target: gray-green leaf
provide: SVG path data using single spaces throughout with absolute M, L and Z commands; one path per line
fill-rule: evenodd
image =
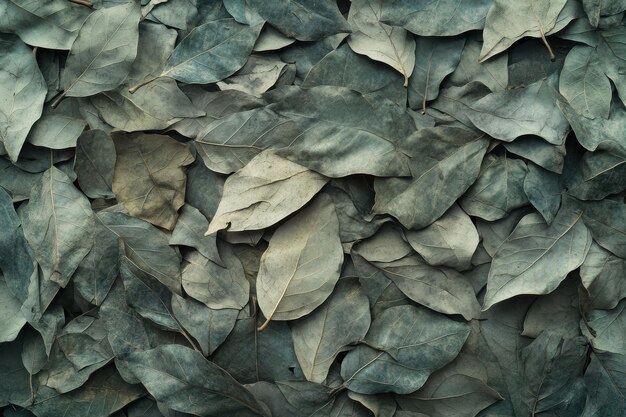
M 270 240 L 268 248 L 262 256 L 257 281 L 257 294 L 259 306 L 267 319 L 263 327 L 271 320 L 291 320 L 299 318 L 309 313 L 322 304 L 332 292 L 339 278 L 341 266 L 343 262 L 343 252 L 339 236 L 339 227 L 335 208 L 330 197 L 322 194 L 301 211 L 278 228 Z

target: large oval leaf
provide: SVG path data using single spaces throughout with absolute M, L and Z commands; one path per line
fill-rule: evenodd
M 21 149 L 31 128 L 41 115 L 47 90 L 44 79 L 39 69 L 31 50 L 15 36 L 3 35 L 0 38 L 0 47 L 3 51 L 0 61 L 0 88 L 6 96 L 6 100 L 0 100 L 0 142 L 4 147 L 13 161 L 17 161 Z M 7 99 L 12 96 L 12 100 Z
M 65 287 L 79 264 L 91 249 L 93 242 L 89 238 L 94 226 L 94 215 L 88 200 L 73 184 L 66 174 L 54 167 L 50 167 L 43 175 L 38 183 L 33 188 L 23 224 L 24 234 L 34 252 L 46 279 Z
M 573 210 L 569 207 L 562 207 L 551 225 L 547 225 L 539 213 L 532 213 L 522 218 L 517 226 L 497 250 L 493 258 L 489 274 L 483 309 L 487 309 L 497 303 L 521 294 L 547 294 L 554 290 L 567 275 L 582 264 L 591 244 L 591 235 L 582 221 L 582 212 Z
M 162 402 L 174 410 L 201 415 L 215 415 L 226 413 L 230 416 L 244 417 L 251 416 L 269 416 L 264 406 L 257 402 L 253 395 L 221 368 L 203 357 L 202 354 L 180 345 L 164 345 L 147 351 L 130 354 L 127 358 L 126 362 L 132 371 L 156 400 Z
M 132 64 L 137 54 L 138 36 L 138 24 L 141 16 L 138 5 L 132 2 L 113 7 L 100 9 L 92 13 L 83 24 L 72 46 L 62 75 L 64 95 L 78 97 L 88 96 L 113 89 L 121 84 L 130 72 Z
M 80 27 L 89 14 L 89 10 L 83 6 L 64 0 L 45 0 L 34 2 L 27 0 L 6 0 L 0 3 L 0 32 L 16 33 L 24 42 L 34 46 L 53 49 L 70 49 Z
M 309 201 L 327 182 L 326 178 L 295 163 L 279 157 L 268 151 L 260 154 L 238 172 L 228 178 L 225 183 L 223 196 L 206 233 L 211 234 L 222 229 L 237 231 L 256 230 L 271 226 L 296 211 Z
M 179 43 L 166 63 L 160 76 L 166 76 L 190 84 L 206 84 L 216 82 L 233 74 L 245 64 L 261 29 L 262 24 L 251 26 L 239 24 L 233 19 L 220 19 L 196 27 Z
M 344 379 L 344 385 L 352 391 L 365 394 L 388 392 L 407 394 L 416 390 L 422 386 L 430 374 L 456 357 L 469 334 L 469 326 L 463 323 L 453 321 L 443 316 L 425 309 L 412 306 L 389 307 L 373 321 L 365 340 L 369 346 L 360 346 L 348 354 L 342 363 L 341 374 Z
M 271 320 L 291 320 L 299 318 L 309 313 L 323 303 L 333 290 L 338 280 L 343 259 L 343 251 L 339 236 L 339 227 L 335 208 L 330 197 L 322 194 L 300 212 L 277 229 L 270 240 L 269 247 L 262 256 L 257 281 L 257 294 L 259 306 L 267 319 L 262 328 Z
M 370 318 L 369 303 L 363 291 L 358 284 L 342 278 L 337 285 L 333 293 L 326 302 L 312 313 L 292 323 L 291 327 L 295 351 L 305 376 L 309 381 L 321 383 L 326 379 L 329 369 L 337 355 L 349 345 L 360 341 L 368 331 L 370 324 Z

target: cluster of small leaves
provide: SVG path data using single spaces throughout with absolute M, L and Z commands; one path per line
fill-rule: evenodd
M 626 0 L 0 0 L 0 408 L 3 417 L 172 417 L 195 416 L 244 417 L 620 417 L 626 415 L 626 53 Z

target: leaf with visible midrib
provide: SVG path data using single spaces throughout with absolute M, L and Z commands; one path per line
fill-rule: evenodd
M 338 280 L 343 259 L 343 251 L 339 236 L 339 225 L 332 200 L 326 194 L 321 194 L 305 208 L 278 228 L 270 240 L 268 249 L 263 254 L 257 279 L 257 293 L 259 306 L 267 319 L 261 329 L 265 327 L 270 320 L 292 320 L 306 315 L 322 304 L 331 293 Z
M 89 201 L 79 190 L 75 188 L 70 178 L 64 173 L 55 167 L 51 167 L 43 175 L 32 191 L 23 226 L 25 236 L 31 246 L 44 273 L 44 278 L 53 281 L 62 287 L 66 286 L 81 261 L 91 250 L 92 242 L 89 238 L 94 228 L 94 217 Z
M 153 349 L 128 355 L 125 362 L 154 398 L 175 410 L 198 415 L 225 415 L 241 417 L 254 415 L 267 416 L 263 406 L 258 402 L 253 395 L 221 368 L 204 358 L 202 354 L 181 345 L 163 345 Z
M 168 60 L 165 64 L 161 77 L 169 76 L 179 81 L 191 84 L 207 84 L 219 81 L 233 74 L 245 64 L 263 25 L 250 26 L 239 24 L 233 19 L 220 19 L 194 28 L 177 46 Z
M 63 74 L 65 96 L 85 97 L 115 88 L 123 82 L 129 73 L 137 53 L 138 37 L 138 25 L 140 17 L 140 11 L 138 6 L 134 1 L 117 6 L 97 10 L 90 15 L 81 28 L 69 54 Z
M 415 41 L 412 35 L 402 28 L 389 26 L 379 21 L 383 11 L 383 2 L 379 0 L 353 0 L 348 20 L 354 31 L 349 37 L 348 42 L 351 48 L 357 53 L 366 55 L 372 59 L 379 61 L 391 66 L 403 75 L 405 88 L 408 84 L 408 80 L 412 73 L 415 62 Z
M 562 207 L 549 227 L 539 213 L 532 213 L 521 219 L 517 226 L 500 246 L 494 255 L 489 274 L 483 309 L 486 310 L 497 303 L 521 294 L 547 294 L 554 290 L 567 275 L 582 264 L 591 244 L 591 235 L 582 221 L 582 212 L 573 210 L 567 205 Z

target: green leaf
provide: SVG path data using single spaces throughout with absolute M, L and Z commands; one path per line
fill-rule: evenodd
M 532 163 L 528 165 L 528 172 L 524 180 L 524 191 L 529 201 L 540 213 L 545 220 L 547 224 L 551 224 L 558 212 L 561 202 L 561 193 L 562 189 L 561 178 L 556 174 L 538 167 Z
M 560 76 L 559 85 L 560 92 L 569 102 L 577 113 L 585 117 L 593 118 L 597 117 L 608 118 L 612 94 L 610 82 L 604 73 L 596 49 L 586 46 L 575 46 L 568 54 Z
M 162 402 L 170 408 L 179 411 L 204 415 L 215 415 L 226 413 L 231 416 L 265 416 L 269 415 L 264 406 L 259 403 L 253 395 L 221 368 L 203 357 L 201 353 L 179 345 L 164 345 L 147 351 L 130 354 L 127 358 L 127 362 L 133 372 L 156 400 Z
M 222 92 L 209 92 L 195 85 L 188 85 L 183 87 L 182 91 L 190 98 L 194 107 L 206 113 L 206 116 L 184 119 L 174 124 L 171 128 L 188 137 L 194 138 L 199 137 L 202 132 L 212 122 L 234 113 L 242 112 L 248 110 L 261 106 L 263 104 L 260 99 L 242 92 L 234 90 L 229 90 Z
M 461 274 L 450 268 L 438 268 L 427 265 L 418 255 L 411 255 L 401 259 L 386 263 L 378 262 L 372 263 L 378 268 L 408 297 L 412 300 L 433 310 L 446 314 L 460 314 L 467 320 L 480 317 L 480 306 L 475 296 L 470 282 Z
M 488 11 L 491 4 L 490 0 L 443 0 L 436 3 L 421 3 L 408 0 L 391 0 L 385 6 L 383 13 L 383 21 L 390 24 L 404 27 L 408 30 L 420 36 L 453 36 L 468 31 L 483 28 Z
M 376 194 L 376 203 L 373 209 L 374 213 L 390 213 L 409 229 L 420 229 L 427 226 L 443 215 L 462 194 L 468 189 L 478 176 L 481 162 L 489 142 L 486 137 L 469 130 L 456 127 L 441 126 L 429 129 L 422 129 L 412 136 L 406 147 L 413 158 L 411 166 L 412 178 L 402 178 L 376 179 L 374 183 Z M 435 195 L 429 195 L 434 189 Z
M 64 96 L 83 97 L 114 89 L 121 84 L 128 75 L 137 53 L 138 35 L 138 24 L 140 17 L 139 7 L 133 1 L 118 6 L 97 10 L 89 15 L 82 26 L 72 46 L 62 75 Z
M 211 308 L 218 309 L 230 308 L 240 310 L 249 300 L 249 284 L 246 279 L 241 261 L 237 258 L 231 246 L 224 244 L 220 246 L 220 253 L 225 268 L 204 257 L 198 252 L 190 252 L 185 257 L 185 263 L 182 273 L 182 284 L 187 294 Z
M 75 100 L 67 100 L 55 109 L 45 108 L 40 119 L 34 124 L 27 137 L 27 141 L 35 146 L 44 147 L 51 149 L 63 149 L 76 147 L 77 140 L 87 125 L 78 111 Z
M 626 84 L 623 80 L 623 69 L 626 62 L 626 31 L 623 26 L 619 25 L 614 27 L 605 29 L 600 32 L 601 40 L 597 49 L 602 68 L 605 73 L 613 82 L 623 103 L 626 102 Z M 611 2 L 613 5 L 624 4 L 623 0 Z
M 167 136 L 140 134 L 131 136 L 118 134 L 113 136 L 117 155 L 112 184 L 113 191 L 118 201 L 128 210 L 129 214 L 169 230 L 174 228 L 178 215 L 177 210 L 184 204 L 184 198 L 186 178 L 184 167 L 192 163 L 194 159 L 188 146 L 180 143 Z
M 182 208 L 169 241 L 169 245 L 182 245 L 195 248 L 201 254 L 218 265 L 222 264 L 218 250 L 216 236 L 212 235 L 204 236 L 202 232 L 208 228 L 209 222 L 198 209 L 189 204 L 185 204 Z
M 252 26 L 239 24 L 233 19 L 221 19 L 195 27 L 178 45 L 165 64 L 159 77 L 170 77 L 189 84 L 206 84 L 218 81 L 233 74 L 244 65 L 252 49 L 263 24 Z
M 618 415 L 626 406 L 626 381 L 624 378 L 624 372 L 626 372 L 626 356 L 607 352 L 602 353 L 598 352 L 592 352 L 590 356 L 590 362 L 585 374 L 585 382 L 587 386 L 587 400 L 583 416 L 588 417 L 607 415 Z
M 29 380 L 30 382 L 29 374 L 23 365 L 21 359 L 21 343 L 15 342 L 11 343 L 0 343 L 0 405 L 4 406 L 10 403 L 26 407 L 31 403 L 33 393 L 30 388 Z
M 422 257 L 429 264 L 435 266 L 445 266 L 461 270 L 469 269 L 471 259 L 479 243 L 478 233 L 470 218 L 456 203 L 440 218 L 425 228 L 417 231 L 406 231 L 406 238 L 408 242 Z
M 586 360 L 586 350 L 583 338 L 569 339 L 564 339 L 557 335 L 546 332 L 542 332 L 534 341 L 520 351 L 523 375 L 527 388 L 522 395 L 525 404 L 532 415 L 538 413 L 551 410 L 567 399 L 575 380 L 581 376 Z
M 454 367 L 455 361 L 443 368 L 433 373 L 419 390 L 405 396 L 397 396 L 396 398 L 403 410 L 424 412 L 432 416 L 454 415 L 461 417 L 474 417 L 482 410 L 501 399 L 499 394 L 480 379 L 473 377 L 474 373 L 466 373 L 474 370 L 459 370 Z
M 115 146 L 109 135 L 100 130 L 88 130 L 79 136 L 76 146 L 76 156 L 74 168 L 76 172 L 81 190 L 90 198 L 113 198 L 112 187 L 113 170 L 116 160 Z
M 287 64 L 281 61 L 278 57 L 252 54 L 248 59 L 245 65 L 235 74 L 221 81 L 218 81 L 217 84 L 221 90 L 228 90 L 232 89 L 256 96 L 259 96 L 274 86 L 287 69 Z
M 329 177 L 341 177 L 360 173 L 377 176 L 410 175 L 409 158 L 406 152 L 401 149 L 409 136 L 415 131 L 414 123 L 404 109 L 385 99 L 369 99 L 345 88 L 329 86 L 320 86 L 309 89 L 302 89 L 295 87 L 283 90 L 280 99 L 268 107 L 274 111 L 293 119 L 304 132 L 296 138 L 291 147 L 278 150 L 277 154 Z
M 226 180 L 223 195 L 216 212 L 206 233 L 211 235 L 219 230 L 237 231 L 256 230 L 268 227 L 278 222 L 304 206 L 326 184 L 327 179 L 321 175 L 293 162 L 279 157 L 270 151 L 266 151 L 253 158 L 247 165 Z
M 475 216 L 490 221 L 497 220 L 504 217 L 513 210 L 528 204 L 528 199 L 524 191 L 524 184 L 528 169 L 524 161 L 517 159 L 488 155 L 483 161 L 480 174 L 476 181 L 458 201 L 464 211 L 471 216 Z
M 587 318 L 586 324 L 581 321 L 581 330 L 583 334 L 589 341 L 594 350 L 613 353 L 622 355 L 626 355 L 626 347 L 623 336 L 626 326 L 626 300 L 621 300 L 616 307 L 610 310 L 593 310 L 586 314 Z
M 626 286 L 622 278 L 626 270 L 626 260 L 617 257 L 594 242 L 591 246 L 586 258 L 580 268 L 580 274 L 582 283 L 588 294 L 588 304 L 591 309 L 611 309 L 616 307 L 618 303 L 622 298 L 626 298 Z
M 563 172 L 564 163 L 566 150 L 564 145 L 554 145 L 550 144 L 538 137 L 532 136 L 523 136 L 510 143 L 503 143 L 503 146 L 512 153 L 527 159 L 533 162 L 537 165 L 551 172 L 559 174 Z
M 214 352 L 225 340 L 233 329 L 235 325 L 239 311 L 235 309 L 212 309 L 190 298 L 184 298 L 174 293 L 171 300 L 171 306 L 173 314 L 176 319 L 198 342 L 203 353 L 208 356 Z
M 508 83 L 508 54 L 502 54 L 495 57 L 486 62 L 480 63 L 478 61 L 482 44 L 478 41 L 471 38 L 466 40 L 464 48 L 458 65 L 454 71 L 449 77 L 448 82 L 452 85 L 461 87 L 471 82 L 477 81 L 488 87 L 492 92 L 506 90 Z
M 348 346 L 363 339 L 369 328 L 370 322 L 369 302 L 360 286 L 351 281 L 344 279 L 338 283 L 329 299 L 313 312 L 294 322 L 291 325 L 294 348 L 304 374 L 308 381 L 322 383 L 326 379 L 329 369 L 336 357 L 341 351 L 349 349 Z
M 462 323 L 456 322 L 423 308 L 411 306 L 400 306 L 387 309 L 379 316 L 375 318 L 365 339 L 369 346 L 362 345 L 347 354 L 342 363 L 341 373 L 347 387 L 352 391 L 364 394 L 387 392 L 394 392 L 400 394 L 407 394 L 420 388 L 432 372 L 449 362 L 457 355 L 469 334 L 469 327 Z
M 426 106 L 426 102 L 436 99 L 439 93 L 439 88 L 444 78 L 454 71 L 460 61 L 465 42 L 465 38 L 448 38 L 418 37 L 416 42 L 415 57 L 415 68 L 408 84 L 409 96 L 409 104 L 412 109 L 421 109 L 425 113 Z
M 557 106 L 557 101 L 555 96 L 556 76 L 535 82 L 527 87 L 497 92 L 489 94 L 472 104 L 468 117 L 475 126 L 482 131 L 497 139 L 510 142 L 524 135 L 537 135 L 554 145 L 562 145 L 569 130 L 569 124 Z
M 214 353 L 211 359 L 218 365 L 226 370 L 241 383 L 252 383 L 260 381 L 273 381 L 302 380 L 303 376 L 294 351 L 291 333 L 288 325 L 283 322 L 271 322 L 260 334 L 256 328 L 262 323 L 252 316 L 238 319 L 234 328 L 227 338 Z
M 554 290 L 567 275 L 582 264 L 591 244 L 591 236 L 582 220 L 584 213 L 563 206 L 549 227 L 538 213 L 531 213 L 522 218 L 517 226 L 496 251 L 490 270 L 483 308 L 485 310 L 497 303 L 521 294 L 547 294 Z
M 62 395 L 55 391 L 46 387 L 38 392 L 36 402 L 31 408 L 38 417 L 56 417 L 65 413 L 69 415 L 89 415 L 95 417 L 107 417 L 143 395 L 145 391 L 137 385 L 130 385 L 124 382 L 113 366 L 98 371 L 85 385 L 78 389 Z
M 262 256 L 257 282 L 257 294 L 259 306 L 267 319 L 262 328 L 271 320 L 293 320 L 308 314 L 322 304 L 332 292 L 339 278 L 341 266 L 343 262 L 343 252 L 339 236 L 339 227 L 334 205 L 329 197 L 322 194 L 276 230 L 269 242 L 269 246 Z
M 8 99 L 0 101 L 0 141 L 8 153 L 13 163 L 17 160 L 28 133 L 31 128 L 41 115 L 47 90 L 44 79 L 39 69 L 31 50 L 17 37 L 3 34 L 0 38 L 0 47 L 4 52 L 0 60 L 0 87 Z M 11 101 L 7 97 L 12 97 Z
M 23 222 L 24 234 L 34 253 L 42 269 L 44 279 L 53 281 L 63 288 L 68 284 L 72 275 L 82 260 L 91 251 L 92 243 L 88 238 L 94 227 L 94 216 L 88 200 L 73 184 L 66 174 L 54 167 L 50 167 L 43 175 L 32 191 Z
M 31 2 L 27 0 L 4 0 L 0 6 L 0 32 L 16 33 L 26 43 L 37 47 L 69 50 L 76 37 L 79 29 L 89 14 L 89 10 L 83 6 L 63 0 L 51 0 L 39 2 Z
M 199 133 L 196 142 L 198 150 L 208 168 L 216 172 L 227 174 L 237 171 L 243 168 L 256 156 L 267 149 L 286 147 L 302 133 L 301 129 L 292 121 L 266 108 L 260 108 L 228 115 L 209 124 Z
M 330 0 L 322 0 L 312 4 L 304 0 L 280 0 L 276 2 L 267 2 L 263 0 L 248 0 L 250 7 L 258 13 L 261 17 L 288 37 L 294 38 L 301 41 L 308 41 L 317 40 L 338 33 L 349 32 L 350 28 L 340 12 L 335 2 Z
M 412 35 L 402 28 L 390 26 L 380 21 L 385 5 L 382 0 L 355 0 L 351 6 L 348 21 L 353 30 L 348 39 L 348 43 L 354 52 L 367 56 L 374 60 L 385 63 L 399 72 L 404 77 L 404 86 L 407 86 L 415 64 L 415 41 Z
M 582 211 L 582 218 L 585 224 L 589 229 L 595 241 L 601 246 L 616 255 L 622 258 L 626 258 L 626 206 L 621 202 L 607 199 L 595 202 L 585 202 L 576 200 L 568 197 L 567 201 L 572 203 L 576 207 Z
M 21 305 L 18 300 L 12 296 L 3 277 L 0 274 L 0 315 L 4 318 L 0 324 L 0 343 L 10 342 L 16 339 L 21 329 L 26 323 L 26 319 L 20 312 Z
M 407 99 L 407 93 L 402 84 L 402 76 L 392 69 L 381 65 L 362 55 L 356 54 L 347 44 L 343 44 L 323 57 L 307 74 L 302 84 L 303 88 L 309 88 L 324 85 L 343 87 L 359 92 L 365 96 L 379 94 L 404 107 Z
M 583 0 L 582 2 L 584 10 L 587 15 L 590 22 L 594 27 L 598 27 L 599 22 L 601 17 L 617 14 L 625 10 L 626 10 L 626 2 L 623 0 L 606 1 L 608 0 Z
M 126 293 L 126 302 L 131 307 L 141 316 L 168 330 L 175 331 L 182 331 L 181 327 L 172 312 L 171 300 L 172 294 L 167 287 L 160 283 L 151 276 L 143 271 L 127 257 L 122 255 L 120 262 L 120 272 L 124 285 Z
M 20 219 L 15 211 L 10 196 L 2 189 L 0 189 L 0 228 L 3 232 L 0 235 L 0 270 L 4 276 L 4 281 L 7 288 L 6 296 L 16 298 L 19 303 L 23 303 L 28 297 L 28 277 L 31 277 L 37 268 L 31 248 L 25 238 Z
M 526 36 L 545 39 L 545 37 L 562 29 L 572 20 L 580 15 L 580 6 L 575 2 L 568 2 L 568 0 L 531 0 L 527 2 L 517 2 L 511 3 L 504 0 L 494 0 L 487 15 L 483 35 L 484 41 L 480 58 L 483 61 L 505 50 L 518 40 Z M 548 49 L 551 59 L 554 57 L 552 50 Z M 545 43 L 549 49 L 547 39 Z
M 568 188 L 568 193 L 581 200 L 601 200 L 612 194 L 619 193 L 626 188 L 626 156 L 604 151 L 597 151 L 595 152 L 586 152 L 583 156 L 581 161 L 582 165 L 581 169 L 577 171 L 572 184 Z
M 107 295 L 119 273 L 119 255 L 118 236 L 110 230 L 96 216 L 95 226 L 91 234 L 88 239 L 93 245 L 90 251 L 81 262 L 78 266 L 72 278 L 75 287 L 85 300 L 95 305 L 100 305 Z
M 533 302 L 528 311 L 524 320 L 524 329 L 522 334 L 529 337 L 536 338 L 544 331 L 549 332 L 554 335 L 558 335 L 566 339 L 572 339 L 580 336 L 580 330 L 579 325 L 581 317 L 581 297 L 579 297 L 580 283 L 576 277 L 572 277 L 567 279 L 553 292 L 543 297 L 539 297 Z
M 103 211 L 98 213 L 99 220 L 126 245 L 126 254 L 135 264 L 165 285 L 174 293 L 181 294 L 180 255 L 169 244 L 169 237 L 164 233 L 148 223 L 121 213 Z

